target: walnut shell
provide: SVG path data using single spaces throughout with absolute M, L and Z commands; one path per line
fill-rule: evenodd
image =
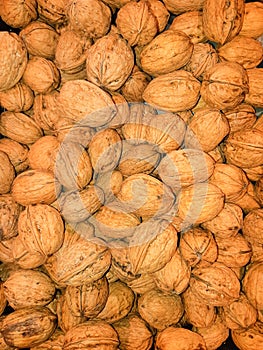
M 101 278 L 110 267 L 111 259 L 111 255 L 107 247 L 100 242 L 85 239 L 78 233 L 68 226 L 66 226 L 64 242 L 59 250 L 47 259 L 45 266 L 50 276 L 59 286 L 64 287 L 68 285 L 73 285 L 78 286 L 84 283 L 90 283 Z
M 63 242 L 64 236 L 64 224 L 60 214 L 57 210 L 50 206 L 45 204 L 38 204 L 26 206 L 25 210 L 20 213 L 18 220 L 18 231 L 23 243 L 28 250 L 34 252 L 38 252 L 46 256 L 46 257 L 56 252 L 61 246 Z
M 177 250 L 168 263 L 164 267 L 157 271 L 153 273 L 154 280 L 158 288 L 164 292 L 171 293 L 181 294 L 187 287 L 189 283 L 191 271 L 190 273 L 190 267 L 181 255 L 178 249 Z
M 114 327 L 118 334 L 119 339 L 120 343 L 119 349 L 133 350 L 135 348 L 139 350 L 150 350 L 152 346 L 153 342 L 153 335 L 149 329 L 149 328 L 145 321 L 135 314 L 130 313 L 128 316 L 114 323 Z
M 14 86 L 10 89 L 0 92 L 0 103 L 3 108 L 9 111 L 18 112 L 26 111 L 30 109 L 32 105 L 34 100 L 34 96 L 32 90 L 26 85 L 20 82 Z
M 99 174 L 95 180 L 95 185 L 96 185 L 103 189 L 104 195 L 104 204 L 107 204 L 111 202 L 115 199 L 115 197 L 120 190 L 123 179 L 123 177 L 122 173 L 118 170 L 114 170 L 106 173 Z
M 167 153 L 165 157 L 162 158 L 158 166 L 157 170 L 160 177 L 165 184 L 171 187 L 174 191 L 178 190 L 182 187 L 186 187 L 195 183 L 200 182 L 204 182 L 213 175 L 214 167 L 214 160 L 206 153 L 200 150 L 196 149 L 181 149 L 179 150 L 175 150 Z
M 246 273 L 242 282 L 243 290 L 251 304 L 258 310 L 262 310 L 263 308 L 263 300 L 262 285 L 261 280 L 262 282 L 263 268 L 263 262 L 256 262 L 252 264 L 251 264 L 248 269 Z
M 87 79 L 93 83 L 105 89 L 113 91 L 118 90 L 125 82 L 131 73 L 134 63 L 134 55 L 132 50 L 128 43 L 119 35 L 111 33 L 97 40 L 90 48 L 87 53 L 86 69 L 87 73 Z
M 0 194 L 5 194 L 9 192 L 11 188 L 13 181 L 15 177 L 15 171 L 13 166 L 8 156 L 5 152 L 0 151 Z
M 38 21 L 34 21 L 36 22 L 32 22 L 20 31 L 20 36 L 25 43 L 28 53 L 33 56 L 38 56 L 42 57 L 46 59 L 53 60 L 55 57 L 55 52 L 59 37 L 59 35 L 52 26 L 45 23 Z
M 102 310 L 96 317 L 110 323 L 116 322 L 127 316 L 132 309 L 135 297 L 132 291 L 126 284 L 119 281 L 109 283 L 109 294 L 105 306 Z
M 55 201 L 60 192 L 61 188 L 54 177 L 53 173 L 48 171 L 42 170 L 27 170 L 20 174 L 14 179 L 11 190 L 11 193 L 15 201 L 24 206 L 32 204 L 50 204 Z
M 19 143 L 26 144 L 28 145 L 33 143 L 39 139 L 42 135 L 42 131 L 40 127 L 36 124 L 34 120 L 25 114 L 18 112 L 17 113 L 13 112 L 2 112 L 0 119 L 0 133 L 5 136 Z
M 190 109 L 195 106 L 198 100 L 201 84 L 191 73 L 184 70 L 178 70 L 171 73 L 164 74 L 158 77 L 153 79 L 147 86 L 143 93 L 143 97 L 146 102 L 155 106 L 160 109 L 167 110 L 173 112 L 177 112 L 185 110 Z
M 152 289 L 154 289 L 156 288 L 156 284 L 154 278 L 152 274 L 144 273 L 146 274 L 141 274 L 137 277 L 130 280 L 129 278 L 126 278 L 122 276 L 119 276 L 121 280 L 125 282 L 133 291 L 134 293 L 138 294 L 142 294 Z M 113 269 L 114 271 L 114 266 Z
M 154 289 L 145 293 L 138 297 L 138 311 L 140 315 L 150 326 L 155 328 L 159 330 L 163 330 L 173 324 L 175 324 L 179 321 L 183 314 L 183 307 L 182 302 L 180 296 L 167 294 L 161 291 Z
M 17 225 L 18 217 L 22 209 L 22 207 L 17 203 L 14 200 L 10 194 L 3 194 L 5 195 L 0 195 L 0 241 L 5 240 L 7 240 L 17 235 Z
M 189 350 L 196 349 L 205 350 L 207 349 L 203 337 L 195 332 L 189 330 L 184 328 L 177 328 L 172 326 L 166 328 L 157 335 L 156 342 L 156 347 L 161 350 L 175 350 L 173 349 L 182 350 Z
M 26 47 L 23 41 L 17 34 L 5 31 L 0 32 L 1 52 L 5 53 L 4 57 L 4 61 L 2 63 L 0 71 L 0 91 L 4 91 L 10 89 L 18 83 L 22 76 L 26 68 L 27 62 L 27 52 Z
M 65 9 L 68 2 L 68 0 L 37 0 L 38 9 L 39 16 L 43 21 L 51 25 L 56 25 L 63 24 L 64 21 L 65 23 L 66 18 Z
M 218 254 L 216 241 L 215 241 L 211 232 L 197 227 L 186 231 L 181 234 L 181 237 L 179 247 L 182 256 L 186 261 L 189 266 L 193 267 L 197 265 L 200 266 L 208 266 L 212 263 L 216 261 Z
M 178 202 L 178 214 L 180 218 L 184 220 L 184 226 L 188 226 L 194 223 L 199 224 L 212 219 L 218 215 L 223 208 L 224 204 L 224 195 L 222 191 L 216 186 L 212 184 L 208 183 L 198 183 L 184 188 L 180 192 L 177 198 Z
M 241 208 L 237 205 L 233 203 L 225 203 L 223 208 L 216 217 L 211 220 L 202 223 L 202 227 L 210 231 L 214 234 L 216 238 L 225 238 L 232 237 L 236 236 L 238 232 L 239 232 L 243 225 L 243 213 Z
M 218 146 L 225 136 L 227 136 L 230 130 L 228 121 L 222 112 L 217 109 L 213 108 L 201 108 L 195 112 L 193 116 L 190 120 L 188 126 L 185 137 L 185 143 L 186 147 L 191 148 L 197 148 L 207 152 L 211 151 Z M 207 132 L 208 128 L 210 131 L 208 136 Z
M 188 11 L 186 12 L 181 14 L 175 17 L 169 27 L 169 29 L 174 30 L 178 30 L 184 32 L 190 39 L 193 44 L 195 44 L 203 42 L 207 40 L 204 33 L 203 29 L 202 18 L 202 12 L 200 11 Z
M 74 327 L 68 331 L 65 335 L 64 350 L 70 350 L 81 349 L 90 350 L 95 348 L 93 347 L 110 350 L 117 350 L 118 348 L 119 342 L 117 333 L 113 327 L 105 321 L 99 320 L 91 320 Z
M 233 164 L 239 167 L 249 168 L 258 166 L 262 164 L 263 162 L 262 146 L 263 142 L 263 131 L 256 129 L 243 129 L 230 134 L 224 145 L 223 150 L 228 163 Z
M 15 310 L 20 309 L 25 307 L 44 306 L 51 302 L 54 296 L 55 292 L 55 287 L 53 283 L 49 277 L 43 273 L 39 271 L 29 270 L 19 270 L 13 272 L 4 283 L 4 292 L 7 300 L 10 306 Z
M 5 308 L 7 304 L 7 302 L 4 292 L 3 284 L 1 281 L 0 286 L 0 317 L 4 311 Z
M 262 87 L 260 83 L 262 81 L 263 73 L 263 68 L 253 68 L 251 69 L 247 69 L 248 82 L 248 86 L 249 90 L 245 97 L 245 102 L 250 104 L 254 106 L 254 107 L 263 108 L 263 91 Z
M 250 3 L 245 3 L 245 10 L 243 24 L 241 30 L 239 34 L 242 35 L 249 37 L 256 38 L 260 37 L 263 33 L 263 22 L 262 18 L 263 14 L 263 5 L 261 2 L 257 1 L 256 2 Z
M 25 0 L 27 1 L 17 3 L 17 1 L 15 0 L 8 0 L 2 3 L 1 6 L 1 17 L 4 22 L 8 25 L 14 28 L 19 28 L 24 27 L 28 24 L 33 20 L 37 19 L 37 4 L 36 0 Z
M 197 297 L 204 301 L 207 304 L 213 306 L 224 306 L 229 304 L 235 300 L 239 298 L 240 288 L 240 283 L 235 273 L 229 268 L 223 264 L 218 262 L 216 262 L 208 266 L 200 267 L 196 267 L 192 272 L 192 276 L 190 280 L 190 286 Z
M 83 316 L 89 318 L 93 318 L 97 316 L 101 312 L 105 306 L 109 295 L 109 288 L 107 278 L 103 277 L 97 280 L 90 284 L 84 284 L 80 286 L 67 286 L 64 296 L 66 301 L 74 316 Z
M 223 307 L 220 313 L 227 327 L 234 330 L 239 330 L 250 327 L 256 322 L 257 318 L 257 312 L 255 308 L 251 304 L 248 300 L 246 296 L 242 293 L 239 298 L 239 299 L 226 306 Z
M 28 149 L 26 145 L 19 144 L 19 143 L 11 139 L 7 138 L 3 138 L 1 139 L 0 140 L 0 151 L 2 151 L 6 153 L 15 169 L 16 173 L 17 174 L 27 169 L 28 165 L 28 161 L 27 157 L 28 153 Z
M 37 307 L 29 307 L 14 311 L 5 317 L 3 321 L 2 328 L 2 332 L 5 342 L 9 345 L 15 347 L 23 348 L 28 347 L 32 347 L 41 343 L 49 338 L 54 331 L 56 327 L 56 317 L 50 310 L 45 307 L 35 306 Z
M 242 65 L 245 69 L 255 68 L 259 65 L 262 60 L 263 54 L 263 48 L 260 42 L 252 38 L 243 36 L 239 34 L 230 41 L 219 48 L 218 51 L 219 58 L 223 61 L 224 60 L 232 62 L 236 62 Z
M 225 0 L 208 0 L 204 2 L 203 11 L 203 24 L 204 32 L 206 36 L 210 41 L 218 43 L 222 45 L 227 42 L 234 38 L 240 31 L 242 27 L 244 17 L 245 7 L 244 1 L 240 0 L 236 1 L 232 0 L 229 3 Z
M 263 324 L 259 321 L 257 321 L 253 326 L 245 329 L 237 330 L 232 330 L 231 334 L 234 344 L 243 350 L 254 350 L 258 349 L 261 345 L 263 340 Z
M 167 30 L 162 33 L 158 35 L 146 46 L 143 49 L 140 56 L 141 66 L 144 71 L 150 75 L 155 76 L 172 72 L 184 66 L 189 60 L 192 54 L 193 49 L 193 45 L 190 40 L 190 39 L 184 32 L 175 30 Z
M 245 96 L 248 92 L 249 88 L 249 80 L 247 72 L 242 66 L 235 62 L 220 62 L 207 69 L 204 75 L 200 92 L 202 97 L 206 103 L 212 107 L 219 109 L 225 109 L 234 108 L 238 105 L 244 100 Z
M 50 338 L 38 346 L 33 347 L 33 349 L 31 346 L 31 350 L 63 350 L 64 338 L 64 334 L 61 330 L 57 329 L 56 329 L 54 333 L 52 334 Z
M 49 93 L 55 89 L 59 86 L 60 78 L 59 72 L 55 64 L 51 61 L 42 57 L 37 56 L 33 56 L 33 57 L 29 59 L 25 70 L 22 78 L 23 82 L 27 85 L 37 94 L 42 94 Z
M 163 32 L 161 31 L 165 30 L 167 24 L 170 17 L 170 15 L 167 9 L 163 3 L 161 1 L 157 0 L 145 0 L 151 11 L 154 15 L 157 21 L 158 28 L 158 32 Z
M 142 96 L 143 92 L 148 84 L 150 80 L 150 77 L 144 72 L 139 69 L 138 66 L 134 66 L 132 72 L 121 88 L 121 92 L 128 102 L 143 102 L 143 98 Z M 158 0 L 154 0 L 154 1 L 159 2 Z
M 230 110 L 224 111 L 224 114 L 227 119 L 229 123 L 230 128 L 230 132 L 234 132 L 239 130 L 246 129 L 252 127 L 256 120 L 256 117 L 255 110 L 252 106 L 248 104 L 242 103 L 235 108 Z
M 130 46 L 138 45 L 142 46 L 148 44 L 154 37 L 157 33 L 158 29 L 158 23 L 156 18 L 151 10 L 151 8 L 146 1 L 131 1 L 121 7 L 117 14 L 116 23 L 118 29 L 120 33 L 128 42 Z
M 72 0 L 67 3 L 66 12 L 67 16 L 70 26 L 76 33 L 88 38 L 97 39 L 104 36 L 108 31 L 110 27 L 111 17 L 111 12 L 109 7 L 100 0 L 80 0 L 76 2 Z
M 256 181 L 254 189 L 255 191 L 255 195 L 257 199 L 262 206 L 263 202 L 263 178 L 260 178 Z
M 208 305 L 198 298 L 195 294 L 190 287 L 185 290 L 182 295 L 182 299 L 184 307 L 186 321 L 196 327 L 209 327 L 215 321 L 216 315 L 216 310 L 214 306 Z
M 112 99 L 106 92 L 94 84 L 84 80 L 73 80 L 65 83 L 62 87 L 60 91 L 59 101 L 62 108 L 65 113 L 65 116 L 74 121 L 83 123 L 86 126 L 96 127 L 101 126 L 109 122 L 116 114 L 116 108 Z
M 203 6 L 204 0 L 187 0 L 182 3 L 180 0 L 165 0 L 164 3 L 168 10 L 174 14 L 178 14 L 190 11 L 201 10 Z

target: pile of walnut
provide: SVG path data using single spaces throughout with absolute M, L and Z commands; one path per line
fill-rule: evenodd
M 2 0 L 0 6 L 0 14 L 4 23 L 18 30 L 11 32 L 0 32 L 0 103 L 3 110 L 0 118 L 0 350 L 27 348 L 34 350 L 73 350 L 78 349 L 119 350 L 215 350 L 230 336 L 240 350 L 258 350 L 263 344 L 263 193 L 263 117 L 259 114 L 263 106 L 263 68 L 259 67 L 263 57 L 263 48 L 259 38 L 263 33 L 263 2 L 245 3 L 241 0 L 140 0 L 136 2 L 127 0 Z

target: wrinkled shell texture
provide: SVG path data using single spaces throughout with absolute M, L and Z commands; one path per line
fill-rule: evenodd
M 263 342 L 263 16 L 263 1 L 225 0 L 0 0 L 0 314 L 0 350 L 222 350 L 261 350 Z

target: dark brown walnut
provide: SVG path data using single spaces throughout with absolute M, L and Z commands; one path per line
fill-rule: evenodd
M 178 195 L 177 199 L 178 207 L 178 215 L 183 221 L 183 226 L 188 227 L 194 224 L 200 224 L 204 222 L 212 219 L 217 216 L 224 206 L 224 195 L 222 191 L 216 186 L 210 183 L 198 183 L 187 187 L 182 188 Z
M 219 348 L 227 339 L 229 336 L 229 330 L 223 321 L 223 319 L 218 315 L 217 315 L 215 320 L 214 321 L 210 326 L 204 327 L 194 327 L 193 329 L 196 333 L 201 335 L 203 338 L 205 342 L 207 349 L 215 350 Z
M 223 320 L 227 327 L 234 330 L 239 330 L 248 328 L 254 325 L 257 320 L 257 312 L 256 310 L 249 301 L 246 296 L 242 293 L 237 301 L 235 301 L 228 305 L 223 307 L 220 311 Z
M 91 45 L 91 40 L 83 38 L 72 30 L 64 30 L 61 34 L 58 40 L 55 53 L 55 62 L 58 68 L 63 72 L 70 74 L 78 73 L 85 69 L 87 55 L 87 51 Z
M 22 348 L 35 346 L 43 342 L 49 338 L 54 331 L 56 327 L 56 317 L 50 310 L 45 307 L 35 306 L 37 307 L 29 307 L 14 311 L 5 317 L 2 326 L 2 334 L 6 343 L 10 346 Z
M 81 349 L 90 350 L 97 346 L 98 349 L 117 350 L 119 343 L 118 335 L 114 328 L 106 322 L 101 320 L 90 320 L 86 322 L 76 326 L 69 330 L 65 335 L 64 345 L 63 350 L 74 350 Z
M 31 350 L 61 350 L 63 349 L 64 339 L 64 334 L 61 330 L 57 329 L 56 329 L 54 333 L 52 334 L 50 338 L 41 344 L 37 346 L 33 347 L 31 347 Z
M 64 22 L 65 22 L 66 18 L 65 11 L 68 0 L 37 0 L 37 5 L 38 5 L 37 9 L 39 14 L 40 19 L 49 24 L 52 25 L 58 26 Z
M 117 332 L 120 341 L 119 350 L 132 350 L 135 348 L 139 350 L 150 350 L 152 346 L 153 342 L 153 335 L 148 326 L 146 322 L 141 318 L 135 314 L 131 313 L 128 316 L 116 322 L 114 322 L 113 326 Z
M 0 121 L 0 133 L 4 136 L 13 140 L 19 143 L 28 145 L 33 143 L 39 139 L 43 134 L 41 129 L 32 118 L 23 113 L 17 112 L 18 113 L 5 111 L 1 114 Z
M 237 235 L 229 237 L 219 238 L 216 237 L 216 242 L 218 249 L 218 254 L 217 261 L 223 263 L 229 267 L 241 267 L 246 265 L 250 260 L 252 254 L 252 250 L 250 245 L 247 241 L 242 234 L 238 233 Z
M 108 32 L 110 27 L 111 17 L 111 11 L 109 7 L 100 0 L 83 0 L 77 1 L 70 0 L 72 1 L 68 1 L 66 8 L 66 14 L 69 22 L 70 28 L 78 34 L 87 38 L 97 39 L 104 36 Z
M 16 112 L 21 112 L 26 111 L 30 109 L 32 105 L 34 100 L 34 96 L 32 90 L 26 85 L 21 82 L 19 82 L 14 86 L 10 89 L 0 92 L 0 103 L 2 107 L 6 110 Z
M 59 86 L 60 78 L 59 72 L 56 66 L 53 61 L 44 58 L 39 56 L 34 56 L 29 59 L 25 70 L 23 76 L 22 81 L 27 85 L 33 90 L 35 94 L 45 93 L 49 93 L 54 90 Z
M 110 95 L 93 83 L 83 80 L 73 80 L 65 83 L 60 90 L 59 101 L 61 107 L 65 114 L 65 116 L 75 122 L 80 122 L 86 126 L 97 127 L 107 124 L 116 114 L 116 107 Z
M 165 184 L 169 186 L 175 191 L 179 190 L 183 187 L 186 187 L 195 183 L 207 181 L 213 173 L 214 169 L 214 160 L 206 153 L 201 150 L 195 149 L 180 149 L 169 152 L 161 159 L 160 163 L 157 168 L 158 173 L 160 177 Z
M 241 29 L 240 34 L 248 37 L 259 38 L 263 33 L 263 23 L 262 19 L 263 11 L 263 6 L 261 2 L 257 1 L 256 1 L 252 3 L 245 3 L 245 10 L 243 24 Z
M 216 238 L 222 238 L 222 239 L 230 237 L 235 237 L 240 230 L 243 226 L 243 213 L 241 208 L 237 205 L 233 203 L 224 203 L 224 207 L 216 217 L 211 220 L 202 223 L 202 227 L 209 230 L 214 234 Z
M 12 273 L 4 283 L 3 285 L 4 293 L 9 304 L 14 310 L 16 310 L 27 307 L 44 306 L 51 302 L 54 296 L 55 292 L 55 286 L 51 279 L 45 274 L 39 271 L 31 270 L 26 270 L 18 269 Z
M 202 18 L 202 12 L 197 10 L 195 11 L 188 11 L 184 13 L 180 14 L 174 18 L 170 26 L 169 25 L 169 29 L 174 30 L 178 30 L 184 32 L 190 39 L 193 44 L 195 44 L 203 42 L 207 40 L 204 33 L 203 29 Z
M 195 111 L 193 117 L 189 120 L 188 127 L 185 137 L 185 144 L 187 148 L 196 148 L 207 152 L 211 151 L 217 147 L 220 143 L 228 134 L 230 130 L 228 121 L 224 115 L 221 111 L 215 108 L 201 108 Z M 210 130 L 208 135 L 207 130 Z
M 10 191 L 13 181 L 15 177 L 15 171 L 13 166 L 8 156 L 5 152 L 0 151 L 0 194 L 6 194 Z
M 131 1 L 121 7 L 117 14 L 116 23 L 118 29 L 120 33 L 128 42 L 132 46 L 137 45 L 142 46 L 147 44 L 154 38 L 158 31 L 158 23 L 156 18 L 152 11 L 150 5 L 145 1 Z
M 100 38 L 91 46 L 87 52 L 86 69 L 87 79 L 93 83 L 105 89 L 112 91 L 118 90 L 124 83 L 130 75 L 134 64 L 134 55 L 132 50 L 128 43 L 118 34 L 109 33 L 109 34 Z
M 121 138 L 116 130 L 110 128 L 106 128 L 97 132 L 92 138 L 88 146 L 88 152 L 93 169 L 95 173 L 101 173 L 114 170 L 117 166 L 122 152 L 122 143 Z
M 246 193 L 248 188 L 249 182 L 243 170 L 234 165 L 230 164 L 216 164 L 214 170 L 213 174 L 210 179 L 210 182 L 218 187 L 223 192 L 225 196 L 225 200 L 228 202 L 234 202 L 242 197 Z
M 27 157 L 28 153 L 28 147 L 25 145 L 20 144 L 17 142 L 9 138 L 5 138 L 3 137 L 0 141 L 0 150 L 6 153 L 15 169 L 16 174 L 18 174 L 23 171 L 27 169 L 28 165 L 28 161 Z
M 85 188 L 79 191 L 69 191 L 62 193 L 58 199 L 61 212 L 64 219 L 68 222 L 72 223 L 76 222 L 76 223 L 84 221 L 90 217 L 93 214 L 100 209 L 104 202 L 104 192 L 100 187 L 92 185 L 87 185 Z
M 132 308 L 135 300 L 135 296 L 133 292 L 130 287 L 128 287 L 125 283 L 118 281 L 109 283 L 109 294 L 105 305 L 101 312 L 97 316 L 97 318 L 101 319 L 109 323 L 113 323 L 118 321 L 122 319 L 128 315 Z
M 74 315 L 70 307 L 70 305 L 67 301 L 64 295 L 61 295 L 58 300 L 57 303 L 55 312 L 56 312 L 58 319 L 58 327 L 64 332 L 66 332 L 76 326 L 80 324 L 85 322 L 87 319 L 86 317 L 82 315 L 78 316 Z
M 161 158 L 161 156 L 156 146 L 147 143 L 143 144 L 133 145 L 128 142 L 122 141 L 122 152 L 120 160 L 118 166 L 118 168 L 124 176 L 129 176 L 138 173 L 144 173 L 148 174 L 152 173 L 157 166 Z
M 259 321 L 257 321 L 254 325 L 246 329 L 236 330 L 232 330 L 231 335 L 235 345 L 239 348 L 243 350 L 256 350 L 261 346 L 263 339 L 263 323 Z
M 186 261 L 188 265 L 192 267 L 199 266 L 199 267 L 208 266 L 212 263 L 216 261 L 218 255 L 218 251 L 216 242 L 211 232 L 200 228 L 196 227 L 181 233 L 181 237 L 179 247 L 182 256 Z
M 148 84 L 150 80 L 150 77 L 144 72 L 139 69 L 138 66 L 134 66 L 134 67 L 130 75 L 121 88 L 121 92 L 122 94 L 128 102 L 143 102 L 142 94 Z
M 107 278 L 103 277 L 90 284 L 83 284 L 80 286 L 67 286 L 65 292 L 64 297 L 73 315 L 79 317 L 83 316 L 89 318 L 93 318 L 97 316 L 101 312 L 105 306 L 109 295 L 109 288 Z
M 18 220 L 18 231 L 23 243 L 28 250 L 32 252 L 38 252 L 43 255 L 47 257 L 58 251 L 62 244 L 64 239 L 64 224 L 61 216 L 59 212 L 54 208 L 49 205 L 44 204 L 28 205 L 20 214 Z
M 184 307 L 186 321 L 196 327 L 208 327 L 214 323 L 216 316 L 216 310 L 214 306 L 208 305 L 198 298 L 195 294 L 190 287 L 185 290 L 182 295 L 182 299 Z
M 192 272 L 192 276 L 190 280 L 190 286 L 194 294 L 199 298 L 209 305 L 212 306 L 224 306 L 229 304 L 235 300 L 239 299 L 240 287 L 240 283 L 236 275 L 230 268 L 223 264 L 218 262 L 216 262 L 208 266 L 200 267 L 196 267 Z
M 244 17 L 245 9 L 245 5 L 243 0 L 237 0 L 239 1 L 232 0 L 228 1 L 224 0 L 215 1 L 217 0 L 208 0 L 204 2 L 203 11 L 203 23 L 204 31 L 206 36 L 210 41 L 218 43 L 222 45 L 227 42 L 234 38 L 240 31 L 242 27 Z
M 22 76 L 26 68 L 27 62 L 27 52 L 26 47 L 23 41 L 17 34 L 6 31 L 1 31 L 0 35 L 1 51 L 5 53 L 1 66 L 0 73 L 0 91 L 4 91 L 10 89 L 18 83 Z M 1 13 L 2 15 L 2 8 Z
M 19 34 L 25 43 L 28 53 L 33 56 L 39 56 L 48 59 L 53 60 L 55 57 L 55 52 L 59 37 L 59 35 L 53 27 L 43 22 L 39 21 L 30 22 L 26 27 L 21 30 Z
M 83 189 L 90 181 L 92 177 L 92 171 L 93 173 L 91 162 L 88 153 L 82 145 L 78 143 L 66 140 L 61 144 L 56 160 L 54 173 L 59 182 L 63 185 L 66 190 L 72 190 Z
M 158 108 L 173 112 L 177 112 L 185 110 L 190 109 L 195 106 L 199 98 L 200 89 L 201 85 L 199 81 L 193 76 L 193 74 L 182 69 L 170 73 L 164 74 L 154 79 L 149 83 L 144 91 L 143 96 L 144 100 L 148 103 Z
M 184 328 L 178 328 L 171 326 L 158 333 L 156 340 L 156 345 L 157 349 L 164 350 L 171 350 L 175 349 L 180 350 L 193 350 L 191 349 L 207 350 L 207 348 L 203 337 L 195 332 L 189 330 Z
M 224 114 L 227 119 L 229 123 L 230 128 L 230 132 L 234 132 L 240 130 L 253 127 L 256 121 L 256 117 L 255 110 L 251 105 L 243 103 L 239 104 L 236 108 L 224 111 Z
M 116 245 L 110 249 L 112 256 L 112 265 L 116 274 L 124 277 L 133 279 L 141 274 L 145 274 L 154 272 L 165 266 L 171 259 L 175 252 L 177 247 L 177 232 L 175 228 L 165 220 L 149 220 L 151 221 L 140 224 L 136 229 L 133 236 L 128 243 L 118 242 L 115 243 Z
M 259 65 L 262 60 L 263 52 L 263 48 L 260 42 L 252 38 L 240 35 L 238 35 L 224 45 L 218 49 L 218 55 L 223 62 L 224 60 L 232 62 L 236 62 L 240 64 L 247 69 L 255 68 Z
M 172 72 L 184 66 L 189 60 L 192 54 L 193 49 L 193 45 L 191 42 L 189 37 L 184 32 L 175 30 L 167 30 L 158 35 L 147 45 L 143 49 L 140 56 L 141 66 L 143 70 L 150 75 L 155 76 Z
M 175 253 L 171 259 L 164 267 L 157 271 L 153 273 L 153 277 L 157 287 L 164 292 L 171 293 L 181 294 L 187 287 L 189 283 L 191 271 L 190 272 L 190 267 L 185 260 L 181 255 L 179 250 L 177 249 Z
M 246 273 L 242 282 L 243 291 L 252 305 L 258 310 L 262 310 L 263 308 L 263 303 L 262 284 L 261 284 L 263 272 L 263 262 L 256 262 L 252 264 L 251 264 L 248 269 Z
M 143 294 L 138 297 L 138 311 L 140 315 L 150 326 L 155 328 L 159 330 L 162 330 L 171 325 L 177 323 L 181 318 L 183 314 L 183 305 L 180 296 L 176 295 L 168 294 L 162 292 L 156 289 L 153 289 Z
M 235 62 L 220 62 L 207 69 L 204 75 L 200 92 L 202 97 L 207 104 L 212 107 L 219 109 L 228 109 L 237 107 L 244 99 L 249 90 L 249 80 L 247 72 L 241 65 Z
M 22 207 L 17 203 L 14 200 L 10 194 L 2 194 L 4 195 L 0 195 L 0 241 L 5 240 L 7 240 L 17 235 L 17 225 L 18 217 L 22 209 Z
M 203 7 L 204 0 L 187 0 L 182 3 L 180 0 L 165 0 L 164 3 L 168 10 L 174 14 L 178 14 L 190 11 L 201 10 Z
M 250 129 L 243 129 L 230 134 L 228 138 L 227 138 L 223 147 L 223 150 L 228 163 L 233 164 L 239 167 L 250 168 L 262 165 L 263 157 L 262 151 L 263 139 L 263 131 L 259 130 L 255 128 Z
M 111 255 L 107 247 L 101 241 L 95 240 L 87 240 L 67 225 L 66 228 L 64 242 L 59 250 L 47 259 L 45 266 L 50 276 L 59 286 L 64 287 L 68 285 L 73 285 L 78 286 L 84 283 L 91 283 L 102 277 L 110 267 L 111 259 Z
M 260 83 L 262 81 L 263 73 L 263 68 L 253 68 L 251 69 L 247 69 L 248 83 L 249 90 L 245 97 L 245 102 L 250 104 L 254 106 L 254 107 L 263 108 L 263 101 L 262 103 L 263 97 L 263 91 L 262 87 Z

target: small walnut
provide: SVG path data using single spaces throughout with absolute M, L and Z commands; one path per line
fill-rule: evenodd
M 2 151 L 6 153 L 15 169 L 16 173 L 17 174 L 27 169 L 28 167 L 28 157 L 27 159 L 28 153 L 28 149 L 26 145 L 23 145 L 9 138 L 3 138 L 1 139 L 0 140 L 0 151 Z
M 26 85 L 21 82 L 20 82 L 10 89 L 0 92 L 0 103 L 3 108 L 9 111 L 17 112 L 21 112 L 26 111 L 30 109 L 32 105 L 34 100 L 34 96 L 32 90 Z
M 4 22 L 10 26 L 14 28 L 20 28 L 24 27 L 37 18 L 37 1 L 35 0 L 31 0 L 21 1 L 17 2 L 17 0 L 5 0 L 1 6 L 1 17 Z
M 243 24 L 241 29 L 240 34 L 249 37 L 256 38 L 260 37 L 263 33 L 263 4 L 259 1 L 249 3 L 245 3 L 245 10 Z
M 253 68 L 251 69 L 247 69 L 248 82 L 248 86 L 249 90 L 245 97 L 245 102 L 250 104 L 254 106 L 254 107 L 263 108 L 263 91 L 261 83 L 263 76 L 263 68 Z
M 251 264 L 248 269 L 246 273 L 242 282 L 243 290 L 251 304 L 258 310 L 262 310 L 263 308 L 263 303 L 262 284 L 261 284 L 263 273 L 263 262 L 256 262 L 252 264 Z
M 256 117 L 255 110 L 252 106 L 248 104 L 243 103 L 239 105 L 236 108 L 224 111 L 224 114 L 227 119 L 229 123 L 230 128 L 230 132 L 234 132 L 236 131 L 253 127 L 256 127 L 255 123 L 257 119 Z
M 22 209 L 22 207 L 17 203 L 14 200 L 10 194 L 3 194 L 5 195 L 0 195 L 0 241 L 5 240 L 7 240 L 17 235 L 17 225 L 18 217 Z
M 43 21 L 51 25 L 57 25 L 62 24 L 66 21 L 66 16 L 65 11 L 68 0 L 37 0 L 38 9 L 39 16 Z

